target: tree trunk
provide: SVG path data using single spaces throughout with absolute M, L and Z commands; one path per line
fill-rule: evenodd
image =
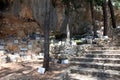
M 103 35 L 106 36 L 108 32 L 108 17 L 107 13 L 108 15 L 107 8 L 107 2 L 108 1 L 104 0 L 103 5 L 103 12 L 104 24 L 104 28 Z
M 114 12 L 113 6 L 111 0 L 108 0 L 108 4 L 110 9 L 111 18 L 112 20 L 112 24 L 113 28 L 116 28 L 116 24 Z
M 91 11 L 92 23 L 93 27 L 94 37 L 98 36 L 97 35 L 96 30 L 95 22 L 94 9 L 94 1 L 92 0 L 90 0 L 90 5 Z
M 68 4 L 66 8 L 66 14 L 65 12 L 66 18 L 66 25 L 67 23 L 66 27 L 66 31 L 67 39 L 66 39 L 68 46 L 70 43 L 70 28 L 69 24 L 70 20 L 70 15 L 69 4 Z
M 67 38 L 66 40 L 68 45 L 70 45 L 70 31 L 69 24 L 68 22 L 66 30 Z
M 69 27 L 69 18 L 70 20 L 69 16 L 70 18 L 69 13 L 69 7 L 65 7 L 65 11 L 64 15 L 65 13 L 64 20 L 62 22 L 61 26 L 61 30 L 60 31 L 64 33 L 66 33 L 65 29 L 66 31 L 67 29 L 67 24 Z
M 43 66 L 46 70 L 47 72 L 49 69 L 49 36 L 50 22 L 50 0 L 46 0 L 45 7 L 46 11 L 45 15 L 44 28 L 44 39 L 45 37 L 44 46 L 44 59 Z
M 64 17 L 64 20 L 62 21 L 61 28 L 60 32 L 66 33 L 66 30 L 65 32 L 68 21 L 68 16 L 66 14 Z

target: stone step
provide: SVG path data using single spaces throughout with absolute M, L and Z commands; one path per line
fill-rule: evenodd
M 113 63 L 114 64 L 115 63 L 120 64 L 120 58 L 92 58 L 86 57 L 88 58 L 84 57 L 77 57 L 73 58 L 69 61 L 75 61 L 79 62 L 77 61 L 84 62 L 92 62 L 105 63 Z
M 111 78 L 106 78 L 106 77 L 96 77 L 96 76 L 91 76 L 91 75 L 83 75 L 83 74 L 71 73 L 69 74 L 70 80 L 117 80 L 117 79 L 114 78 L 114 79 Z M 119 80 L 119 79 L 118 80 Z
M 115 53 L 113 54 L 106 53 L 100 54 L 89 53 L 87 54 L 83 54 L 79 55 L 87 58 L 120 58 L 120 54 Z
M 103 63 L 91 62 L 80 62 L 74 61 L 70 61 L 70 65 L 73 66 L 77 66 L 87 68 L 93 68 L 98 69 L 111 70 L 116 70 L 120 71 L 120 64 L 107 63 Z
M 80 67 L 76 68 L 77 67 L 71 69 L 71 71 L 72 75 L 74 73 L 86 75 L 89 75 L 99 77 L 113 78 L 113 80 L 119 80 L 120 76 L 120 71 L 112 70 L 104 70 L 100 69 L 88 68 L 81 68 L 83 67 L 79 68 Z
M 88 53 L 92 53 L 96 54 L 94 53 L 101 54 L 107 54 L 105 53 L 114 54 L 112 53 L 116 54 L 120 54 L 120 50 L 85 50 L 87 54 Z
M 92 47 L 88 49 L 91 50 L 120 50 L 120 47 L 116 46 L 118 47 L 114 46 L 112 47 Z
M 119 80 L 120 78 L 120 46 L 119 48 L 117 47 L 91 47 L 93 48 L 89 48 L 88 50 L 86 49 L 84 53 L 80 53 L 79 55 L 81 57 L 78 57 L 78 56 L 70 59 L 71 70 L 71 74 L 73 74 L 86 75 L 84 76 L 91 75 L 97 77 L 103 77 L 101 78 L 106 77 L 103 79 L 95 79 L 97 80 Z M 77 78 L 79 79 L 74 79 L 77 80 L 83 80 L 81 79 Z M 71 79 L 71 80 L 75 80 L 73 79 L 75 78 Z M 108 78 L 109 76 L 109 79 Z

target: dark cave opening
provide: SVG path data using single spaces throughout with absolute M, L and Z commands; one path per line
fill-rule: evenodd
M 9 5 L 9 1 L 7 0 L 0 0 L 0 11 L 4 11 L 8 9 Z

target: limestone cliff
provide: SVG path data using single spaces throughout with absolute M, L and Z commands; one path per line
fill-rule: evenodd
M 16 37 L 18 32 L 16 29 L 20 30 L 18 29 L 20 29 L 22 33 L 23 33 L 25 37 L 26 35 L 36 31 L 40 31 L 42 35 L 43 34 L 45 11 L 45 0 L 0 0 L 0 36 L 2 37 L 6 37 L 14 34 Z M 92 28 L 91 20 L 91 16 L 90 7 L 88 3 L 87 3 L 83 0 L 76 0 L 75 3 L 75 4 L 81 6 L 75 11 L 71 11 L 70 14 L 70 28 L 72 33 L 75 34 L 83 34 L 87 31 L 85 30 L 91 30 Z M 65 11 L 64 6 L 60 0 L 56 0 L 55 4 L 56 6 L 57 7 L 51 6 L 50 11 L 50 27 L 52 31 L 59 30 L 63 32 L 66 32 L 65 14 Z M 97 11 L 95 11 L 95 14 L 96 20 L 100 21 L 104 20 L 102 18 L 102 13 Z M 118 16 L 119 16 L 119 14 L 115 14 Z M 119 19 L 116 20 L 119 21 Z M 117 22 L 118 24 L 120 23 L 118 22 Z M 99 25 L 102 26 L 104 25 Z M 99 26 L 98 24 L 97 26 Z

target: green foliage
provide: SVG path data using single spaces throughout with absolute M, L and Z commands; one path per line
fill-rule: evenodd
M 74 10 L 80 7 L 82 5 L 78 4 L 76 4 L 80 1 L 78 0 L 62 0 L 60 1 L 64 4 L 62 5 L 66 5 L 64 6 L 67 7 L 71 10 Z M 56 6 L 56 0 L 50 0 L 52 1 L 52 4 L 55 8 Z
M 114 6 L 119 9 L 120 9 L 120 0 L 114 0 L 112 1 L 113 5 Z
M 78 4 L 75 3 L 80 1 L 78 0 L 62 0 L 62 3 L 68 7 L 70 7 L 76 9 L 80 7 L 82 5 Z
M 96 4 L 98 6 L 102 6 L 104 0 L 87 0 L 87 2 L 92 2 Z
M 64 5 L 68 5 L 71 1 L 72 0 L 62 0 L 62 1 Z
M 96 4 L 96 5 L 101 6 L 102 6 L 104 0 L 94 0 Z
M 77 45 L 83 44 L 83 41 L 81 40 L 76 40 L 74 41 L 78 44 Z
M 115 7 L 119 9 L 120 9 L 120 0 L 111 0 L 114 7 Z M 94 0 L 96 5 L 98 6 L 102 6 L 102 5 L 104 1 L 105 0 Z M 89 0 L 91 1 L 93 0 Z
M 79 3 L 79 0 L 62 0 L 63 5 L 64 3 L 65 9 L 65 14 L 68 15 L 69 15 L 70 12 L 75 11 L 80 7 L 81 7 L 81 4 L 77 4 Z

